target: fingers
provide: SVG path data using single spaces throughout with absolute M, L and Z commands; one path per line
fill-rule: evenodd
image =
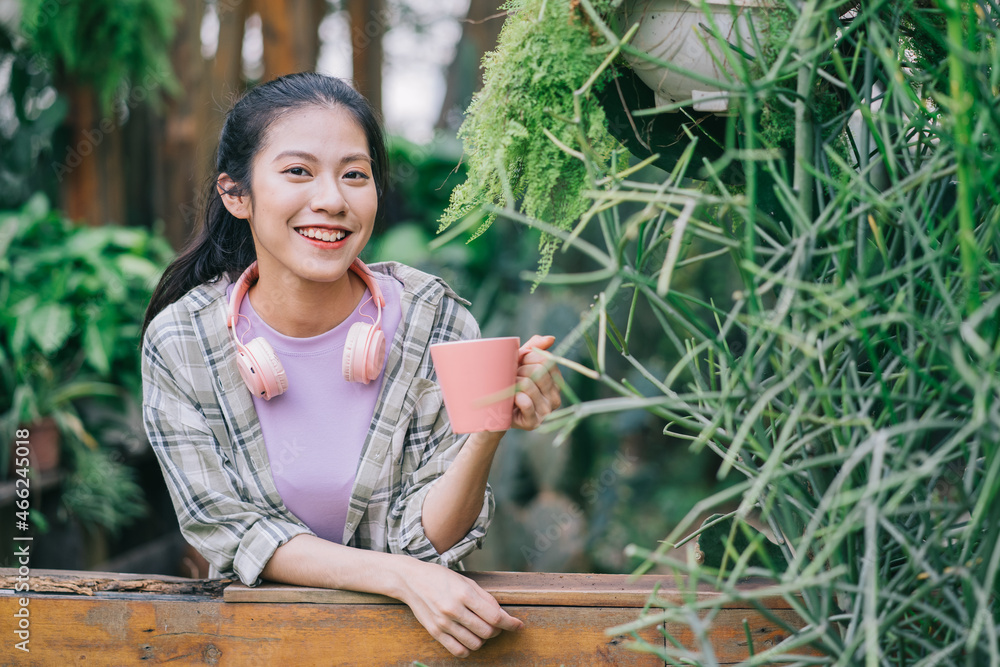
M 486 640 L 499 634 L 503 628 L 494 627 L 462 605 L 461 609 L 449 612 L 446 607 L 428 609 L 429 618 L 424 619 L 418 614 L 418 619 L 435 639 L 451 653 L 459 657 L 466 657 L 471 651 L 478 650 Z
M 487 639 L 497 636 L 504 630 L 517 631 L 524 627 L 523 622 L 509 615 L 497 606 L 497 614 L 485 614 L 492 620 L 488 621 L 475 614 L 469 614 L 460 620 L 453 620 L 431 633 L 447 650 L 458 657 L 467 657 L 470 652 L 480 649 Z
M 514 425 L 520 428 L 533 428 L 538 425 L 551 410 L 551 406 L 547 397 L 542 393 L 537 385 L 527 378 L 518 378 L 517 391 L 514 398 L 515 414 L 515 421 Z
M 487 639 L 498 635 L 502 630 L 520 630 L 524 624 L 504 611 L 492 596 L 473 582 L 446 569 L 427 570 L 427 578 L 416 583 L 415 590 L 418 594 L 407 602 L 417 619 L 439 643 L 455 656 L 466 657 L 471 651 L 479 649 Z
M 519 379 L 523 379 L 525 385 L 531 383 L 538 389 L 539 393 L 551 399 L 559 397 L 559 388 L 562 378 L 560 370 L 553 365 L 547 369 L 545 361 L 519 366 L 518 373 Z
M 500 607 L 490 595 L 489 600 L 492 604 L 474 611 L 468 607 L 458 614 L 458 618 L 448 619 L 431 634 L 454 655 L 465 658 L 471 651 L 479 650 L 487 639 L 497 636 L 504 630 L 516 631 L 524 627 L 523 622 L 511 616 Z
M 469 601 L 468 607 L 476 627 L 466 623 L 465 626 L 484 639 L 498 635 L 502 630 L 517 631 L 524 627 L 523 622 L 507 613 L 491 595 L 476 585 L 475 590 L 476 595 L 474 600 Z
M 528 378 L 519 378 L 517 386 L 518 390 L 514 398 L 514 409 L 513 426 L 520 429 L 531 430 L 538 427 L 549 414 L 561 406 L 561 398 L 558 387 L 555 382 L 547 383 L 548 387 L 546 391 L 542 391 L 539 386 Z
M 561 406 L 560 388 L 562 377 L 560 370 L 545 356 L 536 351 L 549 349 L 556 342 L 553 336 L 534 335 L 520 348 L 517 391 L 514 401 L 515 405 L 514 427 L 529 430 L 536 428 L 547 415 Z
M 497 629 L 496 635 L 502 630 L 511 631 L 518 631 L 524 628 L 524 622 L 517 618 L 512 616 L 497 605 L 497 608 L 500 613 L 500 617 L 492 621 L 493 627 Z
M 538 348 L 538 349 L 547 350 L 555 343 L 555 336 L 543 336 L 535 334 L 519 349 L 519 355 L 522 357 L 533 349 Z

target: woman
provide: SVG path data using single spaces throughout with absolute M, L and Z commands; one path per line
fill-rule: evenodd
M 465 656 L 490 636 L 523 626 L 478 586 L 450 569 L 482 543 L 494 509 L 487 477 L 502 431 L 456 436 L 449 427 L 427 350 L 432 343 L 478 337 L 478 327 L 459 299 L 441 280 L 395 262 L 365 267 L 357 258 L 369 240 L 388 175 L 382 128 L 366 100 L 340 80 L 308 72 L 284 77 L 252 89 L 230 111 L 222 131 L 203 231 L 164 273 L 146 313 L 143 350 L 144 420 L 187 540 L 210 561 L 213 576 L 234 574 L 248 585 L 270 581 L 381 593 L 406 602 L 420 623 L 454 655 Z M 521 357 L 513 426 L 532 430 L 560 403 L 558 370 L 545 371 L 542 354 L 527 350 Z M 533 337 L 523 349 L 549 347 L 552 337 Z

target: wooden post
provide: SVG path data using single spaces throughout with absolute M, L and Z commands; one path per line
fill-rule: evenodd
M 121 196 L 121 188 L 108 188 L 107 182 L 102 180 L 108 171 L 102 163 L 106 160 L 110 147 L 106 139 L 118 129 L 112 118 L 102 118 L 93 90 L 88 86 L 66 82 L 61 87 L 61 91 L 68 101 L 70 112 L 65 124 L 68 142 L 66 154 L 61 161 L 54 164 L 55 177 L 59 181 L 63 207 L 68 217 L 93 226 L 108 223 L 110 211 L 105 196 Z
M 246 20 L 248 13 L 248 2 L 228 2 L 219 4 L 219 30 L 216 52 L 208 71 L 208 85 L 202 89 L 198 106 L 197 128 L 200 138 L 196 146 L 195 161 L 195 180 L 197 197 L 203 196 L 208 179 L 214 175 L 215 159 L 219 136 L 226 113 L 231 105 L 244 91 L 242 52 Z M 194 201 L 188 210 L 194 212 Z M 194 226 L 200 225 L 201 221 L 196 219 Z

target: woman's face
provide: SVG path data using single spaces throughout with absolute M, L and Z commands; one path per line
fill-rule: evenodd
M 361 127 L 348 111 L 340 107 L 309 106 L 286 113 L 274 122 L 254 160 L 251 179 L 251 196 L 223 196 L 226 206 L 236 217 L 248 219 L 253 235 L 262 280 L 277 280 L 290 287 L 293 283 L 327 283 L 340 281 L 370 238 L 378 205 L 377 194 L 367 139 Z

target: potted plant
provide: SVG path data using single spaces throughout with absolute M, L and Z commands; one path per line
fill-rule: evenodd
M 138 355 L 140 322 L 153 283 L 172 252 L 165 240 L 145 230 L 116 227 L 76 227 L 49 207 L 45 197 L 37 194 L 19 210 L 0 213 L 0 374 L 5 390 L 0 398 L 0 466 L 6 471 L 15 431 L 25 429 L 29 432 L 34 466 L 60 457 L 67 472 L 64 498 L 69 509 L 84 523 L 92 522 L 114 530 L 139 512 L 141 493 L 115 453 L 122 445 L 122 436 L 139 431 L 135 407 L 141 384 Z M 58 451 L 43 456 L 44 433 L 54 429 L 60 435 Z M 72 499 L 87 499 L 73 506 Z
M 629 46 L 646 55 L 641 57 L 631 52 L 625 52 L 625 59 L 638 76 L 655 94 L 656 107 L 670 107 L 675 111 L 688 104 L 696 112 L 728 113 L 730 109 L 725 82 L 732 80 L 734 67 L 740 67 L 754 57 L 758 45 L 767 39 L 765 27 L 767 10 L 776 5 L 769 0 L 706 0 L 702 3 L 693 3 L 686 0 L 626 0 L 616 16 L 623 26 L 639 26 Z
M 605 164 L 617 142 L 608 134 L 603 108 L 589 92 L 609 75 L 605 68 L 615 57 L 608 36 L 596 31 L 593 18 L 612 9 L 614 0 L 576 3 L 569 0 L 513 0 L 506 5 L 509 15 L 499 37 L 497 49 L 484 58 L 484 86 L 474 97 L 458 135 L 465 141 L 467 180 L 453 190 L 449 207 L 442 216 L 440 231 L 460 221 L 459 231 L 475 226 L 472 239 L 484 232 L 496 218 L 496 209 L 519 206 L 527 217 L 547 220 L 560 229 L 568 229 L 587 209 L 579 195 L 587 182 L 587 167 L 580 152 L 586 149 L 596 164 Z M 539 274 L 546 273 L 559 242 L 555 236 L 543 232 L 540 243 Z
M 733 131 L 733 124 L 715 114 L 729 107 L 718 86 L 729 74 L 727 59 L 746 55 L 747 42 L 764 38 L 751 30 L 748 15 L 728 4 L 708 4 L 714 10 L 708 20 L 684 0 L 632 1 L 511 0 L 496 50 L 484 58 L 484 86 L 473 99 L 458 135 L 465 142 L 466 181 L 453 190 L 449 207 L 441 218 L 440 232 L 461 221 L 456 234 L 472 228 L 471 241 L 491 226 L 499 209 L 517 210 L 528 219 L 542 219 L 564 231 L 580 220 L 591 220 L 582 192 L 596 172 L 603 178 L 629 172 L 625 154 L 612 157 L 621 144 L 665 169 L 672 169 L 695 134 L 701 138 L 685 161 L 716 161 L 723 154 L 718 139 Z M 557 236 L 541 232 L 538 279 L 545 277 L 560 242 Z M 727 183 L 742 184 L 742 170 L 730 161 L 711 170 L 695 170 L 705 180 L 720 178 Z M 684 113 L 661 114 L 651 121 L 635 116 L 635 111 L 654 108 L 668 100 L 674 103 L 670 110 Z M 671 36 L 684 35 L 696 27 L 701 31 L 680 43 Z M 761 5 L 764 0 L 737 0 L 737 5 Z M 677 58 L 678 62 L 664 62 L 661 57 Z M 738 34 L 732 45 L 726 38 Z M 785 117 L 775 121 L 784 127 Z

